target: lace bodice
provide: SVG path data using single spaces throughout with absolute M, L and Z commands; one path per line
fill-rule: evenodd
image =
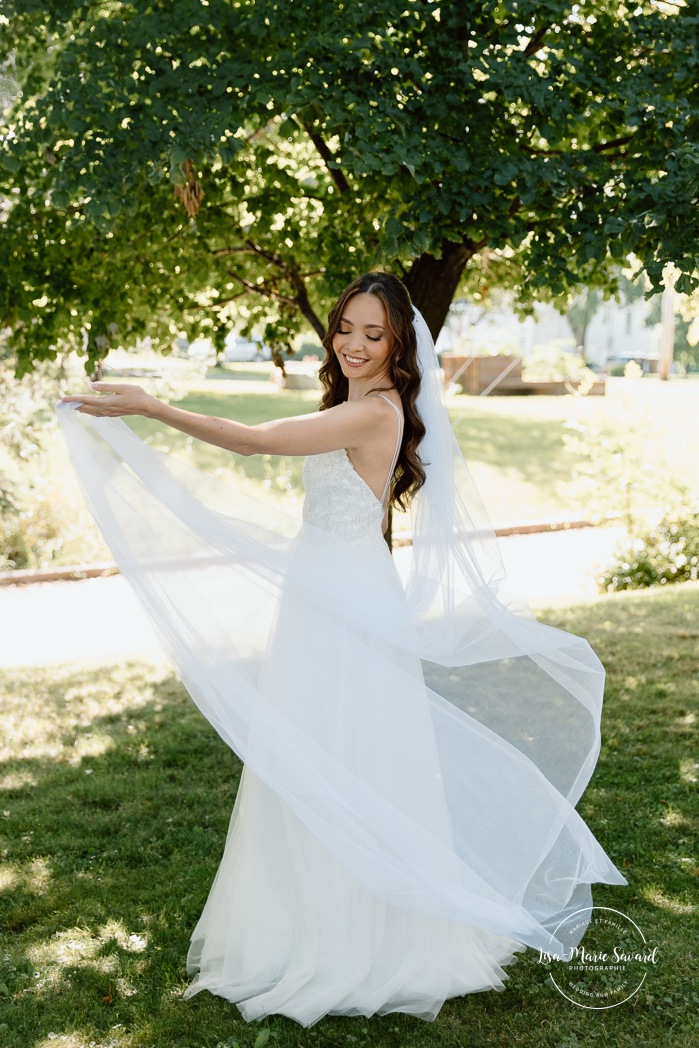
M 398 417 L 399 429 L 396 447 L 382 501 L 378 498 L 352 465 L 346 450 L 341 449 L 306 457 L 303 467 L 305 494 L 303 519 L 314 526 L 336 535 L 350 544 L 364 548 L 387 549 L 382 532 L 382 527 L 389 486 L 402 441 L 402 418 L 396 406 L 387 397 L 383 397 L 394 409 Z
M 357 473 L 344 450 L 337 450 L 306 457 L 303 466 L 305 493 L 303 519 L 314 526 L 336 535 L 352 545 L 376 548 L 380 545 L 386 548 L 382 533 L 384 507 L 368 485 Z

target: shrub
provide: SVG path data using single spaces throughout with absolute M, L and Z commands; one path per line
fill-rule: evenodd
M 55 453 L 56 420 L 54 404 L 69 383 L 85 380 L 76 362 L 45 362 L 21 380 L 16 378 L 10 361 L 3 357 L 0 345 L 0 530 L 0 571 L 47 566 L 62 558 L 63 562 L 73 553 L 76 560 L 84 560 L 95 551 L 106 552 L 79 498 L 74 499 L 72 505 L 62 497 L 66 482 L 76 485 L 65 457 Z
M 624 396 L 615 401 L 613 418 L 596 408 L 585 403 L 585 397 L 570 400 L 575 409 L 565 424 L 564 445 L 575 461 L 568 490 L 569 498 L 583 507 L 587 518 L 596 523 L 605 523 L 616 517 L 633 538 L 645 534 L 650 520 L 676 513 L 685 514 L 695 496 L 680 455 L 668 453 L 672 440 L 677 447 L 677 438 L 649 424 L 647 407 Z
M 57 396 L 57 384 L 46 381 L 45 366 L 23 381 L 17 380 L 7 360 L 0 358 L 0 435 L 2 439 L 0 452 L 0 569 L 29 566 L 32 562 L 31 543 L 24 534 L 27 515 L 31 516 L 30 504 L 33 485 L 32 478 L 39 462 L 44 428 L 50 425 L 50 395 Z
M 295 360 L 301 360 L 310 357 L 316 356 L 321 362 L 325 357 L 325 348 L 318 342 L 309 342 L 307 341 L 302 343 L 300 347 L 296 350 L 290 359 Z
M 525 358 L 523 376 L 526 381 L 579 381 L 585 374 L 589 372 L 580 353 L 574 350 L 566 340 L 556 340 L 547 344 L 534 346 L 532 352 Z
M 617 562 L 606 569 L 599 581 L 602 589 L 608 591 L 631 590 L 683 581 L 696 581 L 699 576 L 699 512 L 688 511 L 684 513 L 676 512 L 665 516 L 656 526 L 641 533 L 631 541 L 625 550 L 620 549 L 617 554 Z
M 643 370 L 636 360 L 629 360 L 627 364 L 625 365 L 623 374 L 625 378 L 636 380 L 642 378 L 644 374 Z

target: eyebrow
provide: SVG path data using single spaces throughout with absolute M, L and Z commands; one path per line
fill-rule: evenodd
M 374 329 L 385 330 L 384 325 L 368 324 L 364 325 L 365 329 Z M 351 326 L 354 326 L 352 322 L 345 317 L 341 317 L 341 323 L 348 324 Z

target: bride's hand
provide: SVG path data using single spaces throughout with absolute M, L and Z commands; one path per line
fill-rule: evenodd
M 86 396 L 78 395 L 62 397 L 61 403 L 78 405 L 77 411 L 99 417 L 106 416 L 110 417 L 128 415 L 152 416 L 155 409 L 162 403 L 138 386 L 130 384 L 117 384 L 101 382 L 91 383 L 92 389 L 103 395 L 97 396 Z

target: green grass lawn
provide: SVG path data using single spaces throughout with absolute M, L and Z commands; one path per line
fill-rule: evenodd
M 665 478 L 667 466 L 682 476 L 699 499 L 699 382 L 612 379 L 606 397 L 451 397 L 449 407 L 454 429 L 489 514 L 495 525 L 573 517 L 590 519 L 599 500 L 612 511 L 621 485 L 600 473 L 583 498 L 574 483 L 576 468 L 585 465 L 586 453 L 572 450 L 565 440 L 571 422 L 595 427 L 619 419 L 628 430 L 629 447 L 644 444 L 643 466 Z M 235 419 L 249 424 L 316 411 L 318 399 L 317 391 L 280 391 L 268 381 L 272 365 L 254 363 L 209 370 L 208 376 L 171 377 L 162 389 L 157 380 L 140 380 L 144 386 L 189 410 Z M 32 467 L 38 503 L 23 526 L 43 537 L 37 542 L 42 564 L 66 564 L 111 558 L 82 502 L 60 435 L 52 432 L 46 435 L 46 452 L 41 463 Z M 130 419 L 133 429 L 157 447 L 187 459 L 198 468 L 227 477 L 261 499 L 273 501 L 298 516 L 303 496 L 300 458 L 264 455 L 245 458 L 209 446 L 145 418 Z M 408 529 L 408 523 L 397 514 L 393 530 L 398 535 Z
M 699 494 L 699 392 L 697 384 L 680 381 L 664 384 L 651 379 L 637 381 L 609 380 L 607 397 L 450 397 L 449 408 L 454 430 L 492 520 L 500 524 L 535 519 L 556 519 L 563 515 L 585 516 L 591 508 L 581 504 L 572 480 L 582 456 L 570 449 L 565 438 L 571 422 L 596 427 L 617 419 L 628 425 L 630 441 L 648 442 L 648 458 L 661 469 L 666 458 Z M 215 369 L 172 402 L 190 410 L 237 419 L 248 424 L 316 411 L 318 392 L 276 391 L 269 382 L 260 381 L 272 365 L 236 365 L 224 379 L 212 377 Z M 155 440 L 179 454 L 188 454 L 194 464 L 205 470 L 231 470 L 253 482 L 264 493 L 285 499 L 301 499 L 301 460 L 274 456 L 256 456 L 244 459 L 201 444 L 148 420 L 136 419 L 131 423 L 139 434 Z
M 183 1002 L 188 941 L 220 860 L 241 766 L 196 710 L 182 688 L 165 670 L 139 665 L 6 672 L 2 677 L 0 794 L 0 1045 L 9 1048 L 208 1048 L 270 1044 L 277 1047 L 458 1048 L 488 1046 L 547 1048 L 696 1044 L 697 899 L 695 714 L 699 682 L 695 674 L 699 649 L 699 586 L 688 584 L 670 589 L 604 598 L 590 605 L 548 613 L 545 620 L 588 637 L 609 671 L 599 764 L 577 810 L 630 882 L 628 887 L 594 886 L 594 903 L 620 909 L 641 927 L 650 945 L 659 947 L 659 962 L 640 991 L 620 1007 L 598 1012 L 576 1008 L 551 986 L 534 950 L 527 950 L 510 969 L 506 992 L 476 994 L 448 1002 L 432 1025 L 406 1016 L 325 1019 L 309 1031 L 282 1017 L 246 1025 L 233 1005 L 205 993 Z
M 245 478 L 255 483 L 253 490 L 263 497 L 273 497 L 287 500 L 291 507 L 293 500 L 302 498 L 302 458 L 265 455 L 242 457 L 204 443 L 149 419 L 133 418 L 129 422 L 140 436 L 175 453 L 187 456 L 193 465 L 207 472 L 230 471 L 236 479 Z M 278 391 L 269 383 L 255 383 L 251 392 L 245 382 L 234 378 L 228 380 L 215 380 L 203 389 L 193 389 L 171 402 L 187 410 L 220 417 L 232 418 L 246 424 L 253 425 L 283 417 L 296 416 L 316 412 L 319 395 L 313 391 Z

